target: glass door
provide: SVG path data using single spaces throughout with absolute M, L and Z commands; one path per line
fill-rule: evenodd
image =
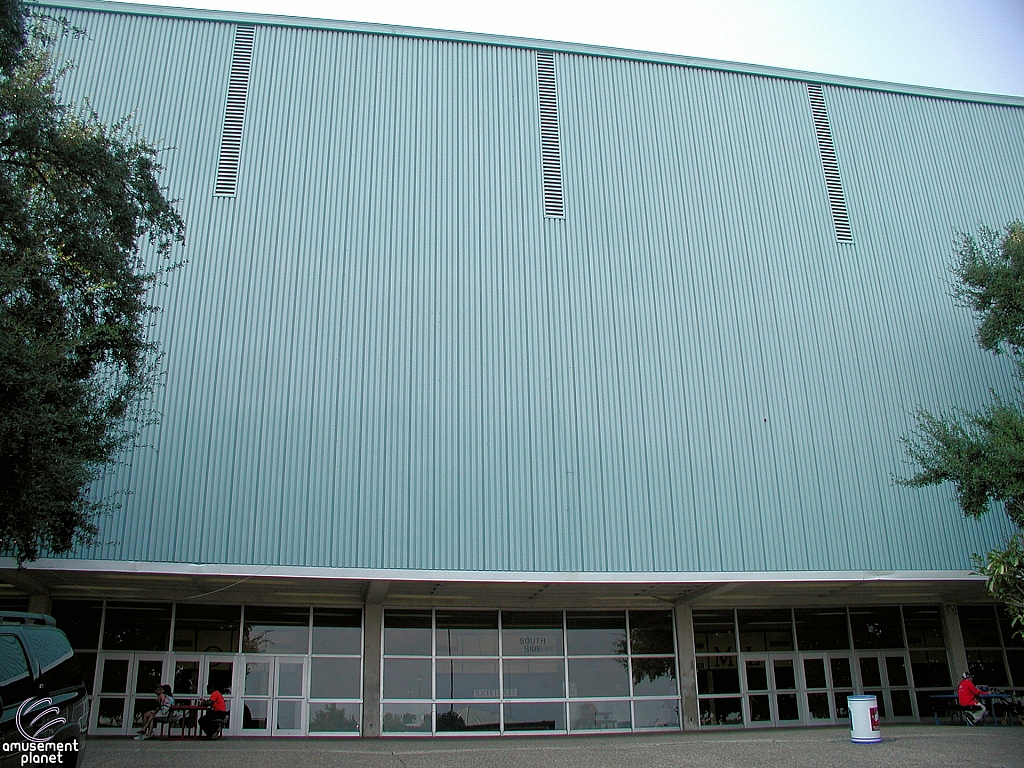
M 125 653 L 102 653 L 98 661 L 98 695 L 90 726 L 91 733 L 114 735 L 125 735 L 141 728 L 143 713 L 156 707 L 156 687 L 169 682 L 165 677 L 166 655 Z
M 276 657 L 274 661 L 274 717 L 271 731 L 272 735 L 304 735 L 304 729 L 305 671 L 306 659 L 301 657 Z
M 743 681 L 746 704 L 746 723 L 749 727 L 791 725 L 800 721 L 800 707 L 798 702 L 796 664 L 794 656 L 770 654 L 761 655 L 743 654 Z
M 849 657 L 823 653 L 821 654 L 801 654 L 801 667 L 803 679 L 804 704 L 806 708 L 808 723 L 812 725 L 841 723 L 849 720 L 847 697 L 853 693 L 853 685 L 851 661 Z
M 246 656 L 242 672 L 242 722 L 235 724 L 236 732 L 246 735 L 270 735 L 271 711 L 271 681 L 273 658 L 264 656 Z
M 914 718 L 914 703 L 910 688 L 909 671 L 909 660 L 906 653 L 897 651 L 887 652 L 868 653 L 858 653 L 856 658 L 861 690 L 867 695 L 875 695 L 878 701 L 880 718 L 909 719 Z
M 306 659 L 302 657 L 246 656 L 242 684 L 242 728 L 231 731 L 245 735 L 305 735 Z

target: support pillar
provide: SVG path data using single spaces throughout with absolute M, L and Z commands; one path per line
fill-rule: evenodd
M 942 603 L 942 615 L 945 639 L 949 661 L 951 665 L 952 681 L 954 686 L 958 685 L 959 680 L 963 672 L 968 670 L 968 661 L 958 615 L 957 605 L 953 603 Z
M 366 603 L 364 610 L 364 644 L 361 736 L 372 738 L 381 736 L 381 725 L 379 720 L 381 705 L 382 644 L 383 630 L 383 606 L 378 603 Z
M 693 626 L 692 608 L 687 605 L 677 605 L 675 609 L 675 623 L 678 657 L 678 678 L 682 702 L 681 723 L 684 730 L 698 730 L 699 712 L 697 696 L 696 665 Z
M 48 614 L 51 607 L 51 600 L 49 594 L 30 594 L 29 599 L 28 612 Z

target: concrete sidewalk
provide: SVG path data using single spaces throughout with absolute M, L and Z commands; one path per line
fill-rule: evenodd
M 882 727 L 883 743 L 872 745 L 852 745 L 847 728 L 815 728 L 578 737 L 535 737 L 414 739 L 250 739 L 226 738 L 216 741 L 133 741 L 129 739 L 91 739 L 88 744 L 87 768 L 138 768 L 142 766 L 173 768 L 671 768 L 941 768 L 964 765 L 974 768 L 1024 768 L 1024 728 L 988 727 L 974 729 L 958 726 L 905 725 Z

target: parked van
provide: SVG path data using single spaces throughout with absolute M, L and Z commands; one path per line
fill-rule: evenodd
M 78 661 L 67 638 L 50 615 L 0 611 L 0 766 L 60 766 L 64 768 L 80 768 L 83 764 L 84 735 L 87 727 L 88 698 Z

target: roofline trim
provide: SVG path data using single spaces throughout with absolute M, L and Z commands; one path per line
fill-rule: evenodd
M 116 2 L 108 0 L 27 0 L 27 6 L 216 22 L 310 29 L 402 37 L 545 51 L 619 59 L 648 63 L 696 68 L 835 86 L 888 92 L 906 95 L 1016 107 L 1024 107 L 1024 96 L 987 94 L 923 86 L 906 85 L 837 75 L 831 75 L 759 65 L 601 46 L 479 33 L 451 31 L 364 22 L 355 22 L 227 11 L 220 11 Z
M 150 575 L 172 575 L 220 577 L 248 577 L 445 582 L 600 584 L 632 584 L 636 583 L 687 584 L 813 582 L 895 582 L 918 581 L 967 582 L 985 581 L 985 577 L 966 570 L 861 570 L 839 571 L 619 572 L 528 572 L 353 568 L 268 565 L 182 563 L 76 559 L 43 558 L 24 564 L 23 570 L 52 572 L 56 571 Z M 12 557 L 0 557 L 0 571 L 18 568 L 17 560 Z

